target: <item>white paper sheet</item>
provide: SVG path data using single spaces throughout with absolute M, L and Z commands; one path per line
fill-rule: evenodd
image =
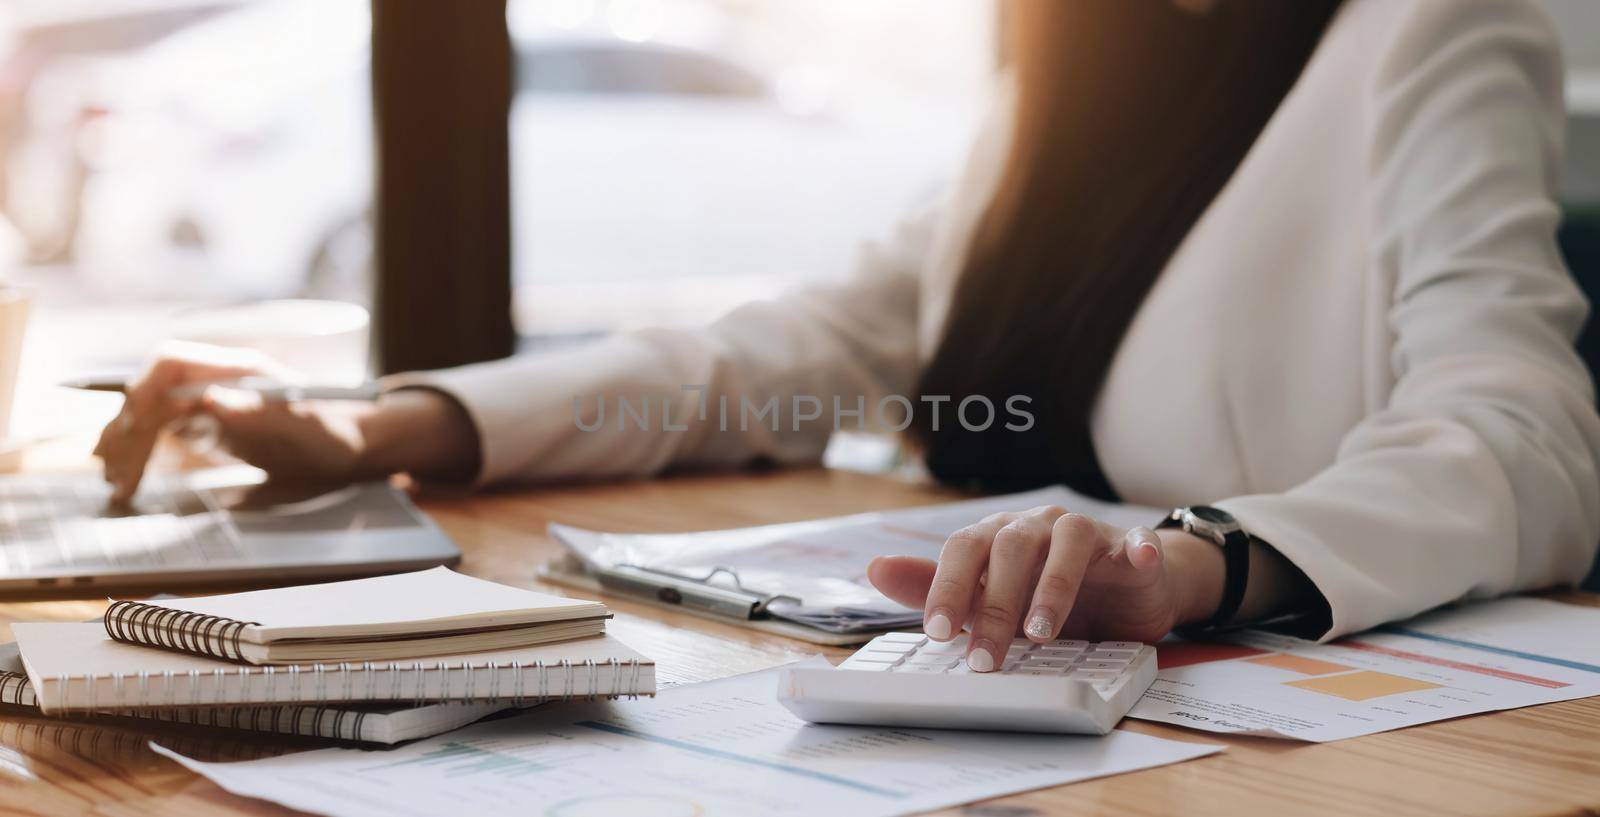
M 1158 645 L 1162 668 L 1155 683 L 1129 714 L 1134 717 L 1224 733 L 1242 733 L 1325 742 L 1483 712 L 1600 695 L 1600 610 L 1533 598 L 1509 598 L 1446 610 L 1323 645 L 1266 633 L 1248 632 L 1231 637 L 1228 644 L 1168 642 Z
M 811 725 L 797 719 L 775 701 L 776 669 L 662 692 L 656 699 L 558 708 L 482 724 L 389 751 L 329 749 L 238 763 L 204 763 L 152 746 L 231 792 L 335 817 L 540 813 L 556 815 L 827 815 L 831 817 L 888 817 L 1177 762 L 1221 751 L 1220 746 L 1183 743 L 1119 730 L 1106 737 L 980 733 Z
M 715 568 L 726 570 L 714 580 L 726 585 L 736 573 L 743 588 L 761 593 L 789 595 L 800 600 L 796 603 L 776 602 L 770 609 L 775 615 L 834 632 L 889 628 L 920 624 L 922 614 L 891 601 L 872 588 L 864 573 L 869 562 L 880 555 L 906 555 L 936 558 L 948 535 L 993 513 L 1022 510 L 1054 504 L 1122 526 L 1155 525 L 1164 513 L 1157 509 L 1100 502 L 1058 486 L 1023 493 L 892 511 L 878 512 L 797 523 L 682 534 L 610 534 L 553 524 L 549 531 L 586 565 L 606 567 L 628 565 L 666 571 L 683 576 L 704 577 Z

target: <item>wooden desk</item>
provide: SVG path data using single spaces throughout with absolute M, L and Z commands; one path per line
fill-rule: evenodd
M 1014 817 L 1039 814 L 1200 815 L 1473 815 L 1594 814 L 1600 807 L 1600 698 L 1472 717 L 1320 746 L 1256 739 L 1230 739 L 1159 725 L 1128 721 L 1123 728 L 1180 740 L 1227 743 L 1228 752 L 1188 763 L 1024 794 L 958 810 L 963 814 Z M 775 522 L 939 501 L 947 495 L 872 477 L 823 470 L 737 476 L 682 477 L 653 482 L 457 497 L 429 497 L 421 503 L 465 550 L 462 571 L 511 584 L 536 587 L 535 568 L 558 550 L 543 533 L 549 521 L 616 530 L 678 530 Z M 316 743 L 168 727 L 54 721 L 3 714 L 0 718 L 0 805 L 7 814 L 291 814 L 278 806 L 232 796 L 146 749 L 143 742 L 154 737 L 191 753 L 238 759 Z M 622 601 L 608 600 L 617 614 L 612 631 L 652 654 L 665 681 L 704 680 L 771 666 L 818 651 L 809 645 Z M 83 620 L 102 610 L 97 600 L 0 604 L 0 620 Z

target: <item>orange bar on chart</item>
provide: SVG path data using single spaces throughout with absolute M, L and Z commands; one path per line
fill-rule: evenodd
M 1323 675 L 1349 671 L 1355 668 L 1316 659 L 1288 654 L 1279 653 L 1245 660 L 1250 663 L 1286 670 L 1309 676 Z
M 1439 688 L 1439 684 L 1372 671 L 1359 672 L 1284 682 L 1285 685 L 1334 696 L 1352 701 L 1359 701 L 1396 694 Z

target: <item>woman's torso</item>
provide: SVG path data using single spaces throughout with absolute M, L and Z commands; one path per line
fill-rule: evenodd
M 1091 427 L 1095 448 L 1106 476 L 1123 501 L 1162 506 L 1289 489 L 1332 463 L 1343 434 L 1385 401 L 1392 384 L 1388 356 L 1391 339 L 1386 319 L 1393 286 L 1371 260 L 1369 178 L 1370 84 L 1389 35 L 1409 3 L 1351 0 L 1334 22 L 1297 83 L 1237 170 L 1171 259 L 1128 329 L 1100 393 Z M 968 238 L 999 175 L 1007 142 L 1003 124 L 986 135 L 937 236 L 922 281 L 919 345 L 925 355 L 935 347 Z

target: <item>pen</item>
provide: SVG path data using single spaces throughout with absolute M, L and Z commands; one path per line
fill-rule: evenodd
M 182 398 L 199 396 L 207 387 L 214 385 L 253 392 L 264 400 L 290 402 L 309 400 L 335 400 L 376 401 L 382 393 L 377 383 L 368 383 L 353 387 L 307 386 L 287 385 L 266 379 L 246 377 L 241 379 L 189 384 L 172 390 L 171 396 Z M 126 393 L 127 383 L 124 377 L 87 377 L 61 382 L 62 386 L 81 390 Z

